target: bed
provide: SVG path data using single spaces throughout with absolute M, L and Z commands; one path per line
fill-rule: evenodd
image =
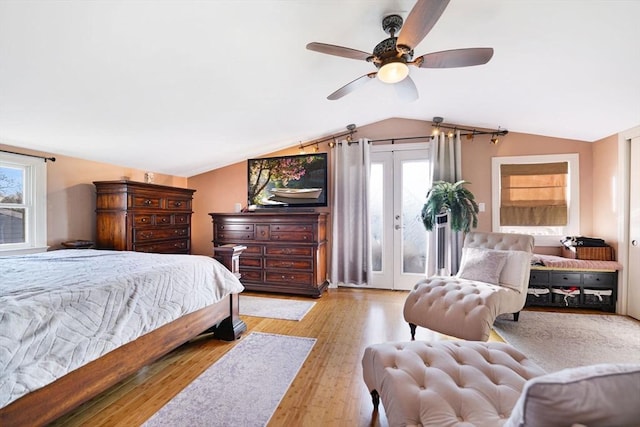
M 243 289 L 236 275 L 217 261 L 206 256 L 155 254 L 133 252 L 71 249 L 23 256 L 0 257 L 0 425 L 43 425 L 57 418 L 190 339 L 206 331 L 221 339 L 232 340 L 247 328 L 238 315 L 238 295 Z

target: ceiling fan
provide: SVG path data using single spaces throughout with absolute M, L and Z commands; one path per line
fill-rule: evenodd
M 385 17 L 382 22 L 383 29 L 390 37 L 377 44 L 374 49 L 372 54 L 355 49 L 329 44 L 314 42 L 307 44 L 306 48 L 317 52 L 354 59 L 365 60 L 374 64 L 378 70 L 364 75 L 350 82 L 329 95 L 327 99 L 336 100 L 350 93 L 367 82 L 376 77 L 383 82 L 393 84 L 400 98 L 407 101 L 412 101 L 418 98 L 418 92 L 414 82 L 409 75 L 408 64 L 421 68 L 453 68 L 486 64 L 493 55 L 493 48 L 473 48 L 457 49 L 435 52 L 423 55 L 413 59 L 414 47 L 418 45 L 431 30 L 447 7 L 449 0 L 418 0 L 408 15 L 403 25 L 403 19 L 398 15 L 390 15 Z M 403 31 L 396 37 L 401 27 Z

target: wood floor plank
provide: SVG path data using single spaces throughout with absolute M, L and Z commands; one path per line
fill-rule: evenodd
M 317 338 L 317 342 L 270 421 L 270 426 L 387 426 L 386 418 L 382 406 L 379 413 L 373 413 L 371 398 L 363 381 L 361 361 L 364 350 L 370 344 L 389 341 L 409 341 L 410 335 L 409 328 L 402 316 L 402 308 L 408 292 L 341 288 L 328 290 L 322 297 L 314 300 L 316 304 L 302 321 L 294 321 L 242 316 L 248 327 L 245 337 L 251 331 Z M 230 343 L 202 337 L 187 343 L 54 423 L 60 426 L 134 426 L 143 423 L 192 381 L 236 345 L 239 341 Z M 439 340 L 448 338 L 419 327 L 415 339 L 422 340 Z M 303 297 L 277 295 L 276 298 L 307 300 Z M 490 340 L 502 340 L 493 333 Z M 265 294 L 246 293 L 250 295 L 269 296 Z

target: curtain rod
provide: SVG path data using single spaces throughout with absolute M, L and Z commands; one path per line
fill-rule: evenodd
M 357 133 L 355 124 L 350 124 L 346 126 L 348 131 L 336 134 L 333 134 L 328 136 L 313 140 L 304 144 L 300 143 L 299 146 L 300 150 L 304 150 L 304 148 L 324 142 L 333 140 L 333 144 L 331 141 L 328 146 L 332 147 L 339 142 L 334 141 L 338 138 L 346 136 L 348 142 L 352 142 L 353 134 Z
M 57 161 L 55 157 L 49 157 L 37 155 L 28 154 L 11 151 L 2 149 L 0 149 L 0 152 L 3 152 L 18 155 L 30 157 L 39 158 L 43 159 L 45 162 L 49 161 L 53 162 Z
M 467 129 L 462 129 L 465 131 L 460 133 L 460 136 L 467 136 L 470 140 L 477 135 L 484 135 L 503 136 L 508 134 L 508 130 L 504 129 L 500 129 L 496 131 L 482 131 Z M 427 139 L 431 140 L 437 135 L 433 135 L 419 136 L 410 137 L 392 138 L 387 138 L 372 140 L 369 142 L 377 142 L 390 141 L 393 143 L 397 141 L 401 141 L 421 139 Z M 459 128 L 450 128 L 443 126 L 439 127 L 457 131 L 462 130 Z

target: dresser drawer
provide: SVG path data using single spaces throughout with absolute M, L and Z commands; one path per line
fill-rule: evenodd
M 309 224 L 279 224 L 275 225 L 270 225 L 270 232 L 296 232 L 294 233 L 302 232 L 306 232 L 313 233 L 313 225 Z
M 191 210 L 191 198 L 169 197 L 166 200 L 166 204 L 165 208 L 169 210 Z
M 243 254 L 241 255 L 239 259 L 239 263 L 240 267 L 258 268 L 262 268 L 263 267 L 262 262 L 262 258 L 248 257 Z
M 313 242 L 313 232 L 296 232 L 280 231 L 276 232 L 272 231 L 271 234 L 271 241 L 280 241 L 303 242 Z
M 285 269 L 304 270 L 313 271 L 313 259 L 301 259 L 289 258 L 291 259 L 283 258 L 282 259 L 276 258 L 267 258 L 265 261 L 265 268 L 270 269 Z
M 566 272 L 568 273 L 562 272 L 552 272 L 551 275 L 551 284 L 556 286 L 560 285 L 565 286 L 579 286 L 581 283 L 581 273 Z
M 282 272 L 274 272 L 266 271 L 265 278 L 267 282 L 276 283 L 291 283 L 309 285 L 313 285 L 313 275 L 310 273 Z
M 181 227 L 182 228 L 175 228 L 171 228 L 143 229 L 134 229 L 134 242 L 137 242 L 153 240 L 158 240 L 182 237 L 189 237 L 189 229 Z
M 181 214 L 178 213 L 174 214 L 174 223 L 177 224 L 183 224 L 185 225 L 190 223 L 190 220 L 191 214 Z
M 288 256 L 311 257 L 313 256 L 313 247 L 290 247 L 270 246 L 266 246 L 265 251 L 266 255 Z
M 547 271 L 533 270 L 533 268 L 530 272 L 530 281 L 528 281 L 532 284 L 548 284 L 549 282 L 549 272 Z
M 614 286 L 614 281 L 615 273 L 583 273 L 583 283 L 585 286 L 611 288 Z
M 153 215 L 147 214 L 134 214 L 133 217 L 133 222 L 135 226 L 153 225 Z
M 189 253 L 190 245 L 188 239 L 180 239 L 166 242 L 151 243 L 141 244 L 135 244 L 133 248 L 134 251 L 143 252 L 166 253 Z
M 172 223 L 172 215 L 170 214 L 164 214 L 160 215 L 155 215 L 155 224 L 158 225 L 168 225 Z
M 243 282 L 250 282 L 259 283 L 263 281 L 262 278 L 262 270 L 246 270 L 242 268 L 242 265 L 240 268 L 240 281 Z
M 254 240 L 255 237 L 253 232 L 233 231 L 228 231 L 220 231 L 216 232 L 215 241 L 226 241 L 233 242 L 239 240 Z
M 131 200 L 131 208 L 152 208 L 159 209 L 161 205 L 160 197 L 154 196 L 150 196 L 137 194 L 133 194 Z
M 252 224 L 216 224 L 216 231 L 220 232 L 227 231 L 237 231 L 250 232 L 254 232 L 254 225 Z

